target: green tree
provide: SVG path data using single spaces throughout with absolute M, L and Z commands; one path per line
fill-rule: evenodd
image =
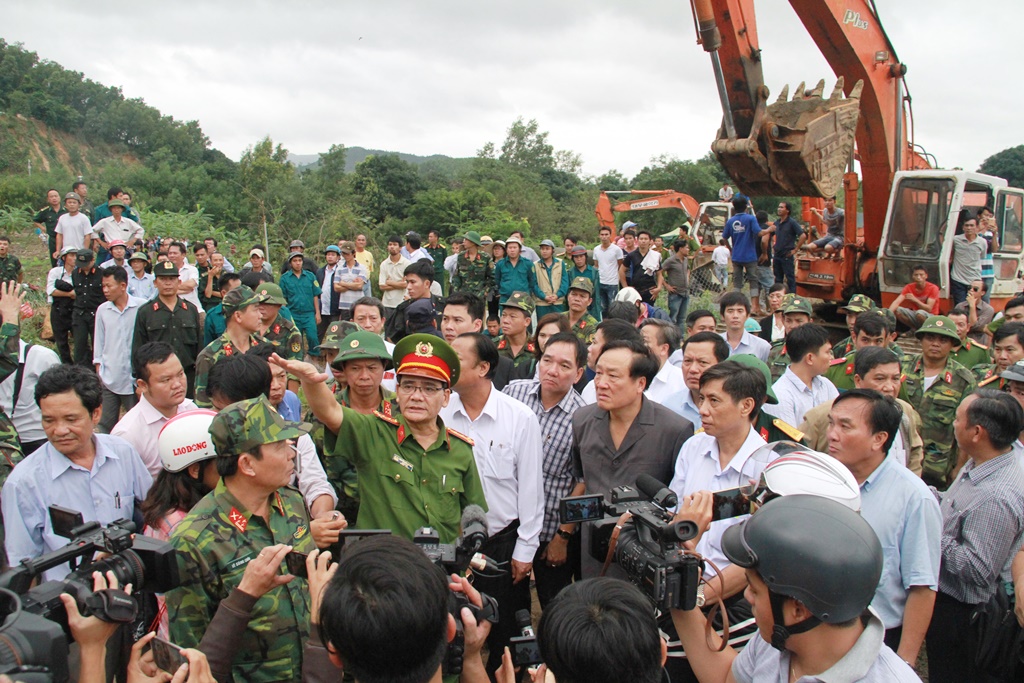
M 1019 188 L 1024 187 L 1024 145 L 1017 146 L 1005 149 L 985 159 L 979 168 L 979 172 L 1000 177 L 1006 180 L 1010 186 Z
M 528 170 L 538 172 L 544 169 L 554 169 L 554 148 L 547 142 L 548 132 L 539 132 L 536 119 L 532 119 L 526 124 L 520 116 L 509 128 L 498 159 L 507 164 Z
M 470 225 L 483 220 L 486 209 L 494 206 L 495 198 L 491 193 L 480 187 L 474 186 L 453 190 L 437 188 L 416 193 L 415 200 L 409 211 L 409 221 L 412 227 L 423 233 L 432 228 L 439 229 L 443 238 L 467 231 Z
M 399 158 L 397 154 L 370 155 L 356 166 L 353 175 L 353 188 L 359 196 L 360 202 L 366 215 L 376 224 L 382 224 L 390 217 L 401 219 L 406 218 L 416 192 L 424 187 L 417 169 L 414 165 Z

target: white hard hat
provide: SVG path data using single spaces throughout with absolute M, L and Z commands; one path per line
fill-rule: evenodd
M 842 504 L 855 512 L 861 512 L 860 488 L 855 478 L 848 468 L 832 456 L 818 452 L 793 442 L 781 441 L 768 444 L 755 451 L 750 457 L 756 461 L 769 463 L 763 471 L 758 493 L 767 494 L 764 499 L 797 494 L 806 494 L 826 497 Z
M 214 458 L 216 454 L 209 432 L 210 424 L 218 412 L 206 409 L 198 409 L 179 414 L 169 420 L 161 429 L 158 438 L 158 450 L 163 468 L 171 472 L 178 472 L 197 462 Z

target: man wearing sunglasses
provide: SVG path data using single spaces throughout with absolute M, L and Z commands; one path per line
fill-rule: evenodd
M 355 466 L 359 479 L 360 506 L 356 529 L 384 528 L 411 540 L 418 529 L 427 526 L 437 529 L 441 543 L 452 543 L 458 539 L 462 511 L 473 503 L 486 509 L 486 502 L 473 454 L 472 439 L 447 428 L 438 413 L 450 401 L 451 387 L 459 381 L 460 365 L 457 355 L 444 340 L 432 335 L 416 334 L 403 337 L 392 354 L 397 376 L 397 398 L 400 414 L 391 418 L 379 412 L 367 416 L 339 404 L 326 382 L 327 376 L 311 364 L 275 357 L 271 360 L 299 378 L 310 409 L 335 437 L 333 444 L 325 437 L 325 457 L 327 471 L 336 470 L 336 459 L 343 459 Z M 351 334 L 342 344 L 351 344 Z

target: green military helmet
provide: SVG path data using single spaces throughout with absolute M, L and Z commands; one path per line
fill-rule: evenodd
M 813 317 L 813 311 L 810 302 L 805 298 L 794 295 L 785 295 L 789 297 L 788 302 L 784 296 L 784 301 L 781 309 L 783 314 L 800 313 Z
M 339 353 L 331 365 L 340 370 L 343 363 L 350 360 L 369 359 L 382 360 L 385 370 L 393 367 L 392 355 L 388 353 L 383 340 L 380 335 L 369 331 L 359 330 L 348 334 L 344 339 L 331 348 L 339 348 Z
M 482 239 L 480 234 L 476 231 L 470 230 L 465 235 L 465 241 L 471 242 L 478 247 L 482 245 Z
M 506 300 L 500 303 L 502 307 L 509 307 L 518 308 L 524 312 L 527 317 L 531 316 L 535 309 L 533 298 L 528 292 L 520 291 L 514 291 Z
M 256 292 L 264 298 L 262 302 L 274 305 L 279 305 L 284 306 L 288 303 L 279 285 L 271 282 L 266 282 L 260 284 Z
M 361 330 L 355 323 L 348 321 L 334 321 L 328 327 L 320 344 L 320 348 L 333 349 L 341 350 L 341 342 L 351 334 Z
M 576 277 L 572 280 L 569 288 L 570 290 L 575 289 L 587 292 L 589 295 L 594 296 L 594 286 L 593 282 L 590 278 L 579 276 L 581 277 Z M 585 255 L 585 248 L 584 253 Z
M 428 333 L 418 333 L 405 336 L 394 347 L 393 358 L 397 378 L 404 375 L 421 377 L 442 381 L 450 388 L 458 382 L 461 367 L 457 354 L 443 338 Z
M 766 384 L 766 403 L 771 404 L 778 404 L 778 400 L 773 390 L 770 370 L 766 364 L 758 358 L 751 354 L 737 354 L 729 357 L 728 361 L 735 361 L 743 365 L 760 371 L 764 376 Z
M 955 324 L 949 317 L 940 315 L 932 315 L 927 318 L 919 329 L 914 334 L 919 338 L 924 334 L 929 333 L 947 337 L 953 340 L 956 344 L 960 344 L 960 339 L 957 333 Z
M 209 431 L 218 456 L 232 456 L 251 451 L 262 445 L 274 443 L 289 439 L 296 439 L 312 430 L 312 424 L 287 421 L 278 413 L 264 396 L 253 399 L 248 399 L 231 404 L 220 411 L 210 424 Z
M 234 312 L 242 310 L 248 306 L 261 303 L 266 300 L 265 296 L 257 293 L 247 286 L 242 285 L 224 294 L 222 302 L 222 307 L 225 315 L 229 315 Z
M 154 277 L 179 277 L 180 272 L 176 265 L 168 259 L 167 261 L 160 262 L 154 265 L 152 270 Z
M 866 294 L 855 294 L 850 299 L 847 305 L 838 309 L 838 313 L 860 313 L 875 309 L 875 304 Z

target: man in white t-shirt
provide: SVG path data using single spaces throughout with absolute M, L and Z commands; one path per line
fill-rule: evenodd
M 66 248 L 77 250 L 90 248 L 94 234 L 92 223 L 86 214 L 80 212 L 80 197 L 74 192 L 68 192 L 64 199 L 67 213 L 60 216 L 55 227 L 56 239 L 56 251 L 52 256 L 57 259 L 61 251 Z
M 621 248 L 611 242 L 611 227 L 602 227 L 599 232 L 600 244 L 593 249 L 593 256 L 599 272 L 599 300 L 603 314 L 607 314 L 608 307 L 614 300 L 619 290 L 619 268 L 624 258 Z
M 728 242 L 724 239 L 719 239 L 719 245 L 712 251 L 712 260 L 714 264 L 714 273 L 721 283 L 723 289 L 728 289 L 728 280 L 729 262 L 731 253 L 728 247 Z
M 179 269 L 179 279 L 180 283 L 178 293 L 181 298 L 195 305 L 201 315 L 205 313 L 198 296 L 198 289 L 199 273 L 197 268 L 188 263 L 185 259 L 187 248 L 182 242 L 173 242 L 168 249 L 168 258 Z

